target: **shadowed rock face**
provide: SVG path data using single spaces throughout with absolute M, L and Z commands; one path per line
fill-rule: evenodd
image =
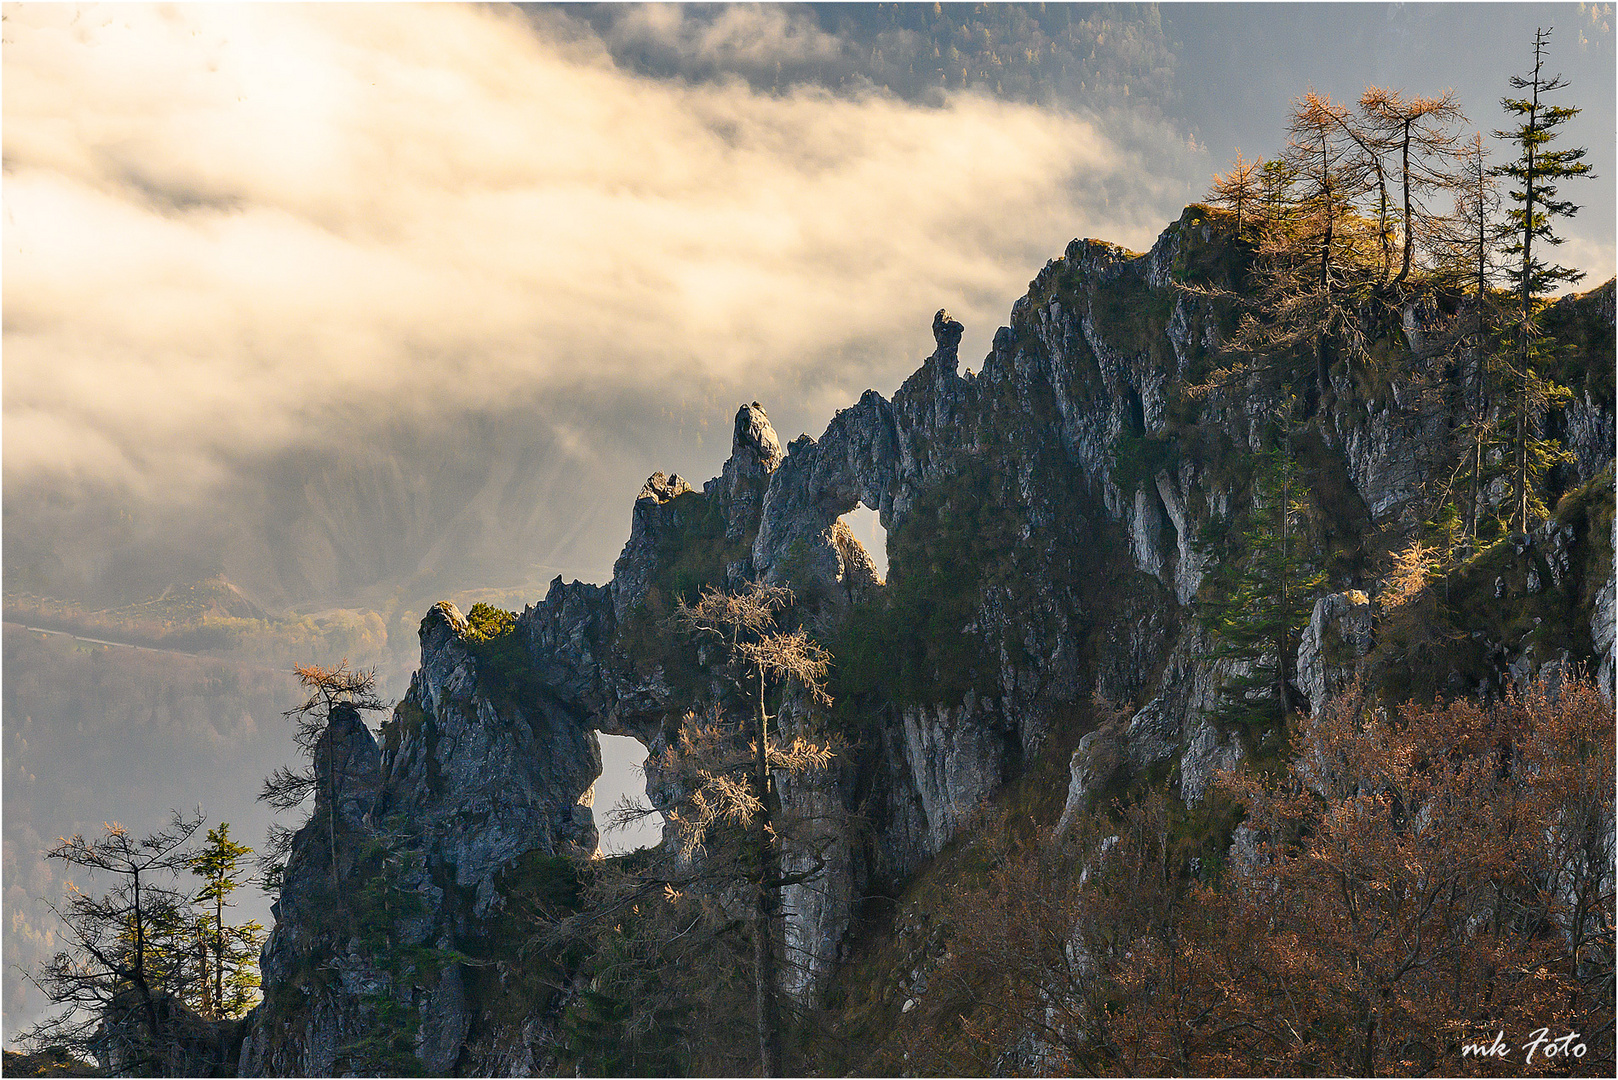
M 528 858 L 595 850 L 590 789 L 601 768 L 596 731 L 637 737 L 655 756 L 716 684 L 700 671 L 672 670 L 642 652 L 681 589 L 790 582 L 810 627 L 830 641 L 853 608 L 925 583 L 928 609 L 958 612 L 960 647 L 901 694 L 869 703 L 869 732 L 823 784 L 787 783 L 782 797 L 800 810 L 841 804 L 868 822 L 818 881 L 792 888 L 784 899 L 788 942 L 805 960 L 790 989 L 807 994 L 833 976 L 857 897 L 896 889 L 960 830 L 985 799 L 1043 754 L 1072 752 L 1068 818 L 1120 771 L 1170 765 L 1187 802 L 1202 798 L 1215 772 L 1242 759 L 1242 743 L 1210 721 L 1230 661 L 1220 661 L 1189 611 L 1207 566 L 1197 538 L 1247 497 L 1229 459 L 1257 449 L 1276 402 L 1261 386 L 1208 391 L 1188 423 L 1183 386 L 1208 372 L 1230 313 L 1176 284 L 1189 275 L 1238 288 L 1232 246 L 1191 208 L 1145 256 L 1077 239 L 1034 279 L 976 374 L 958 375 L 961 325 L 942 310 L 933 318 L 934 350 L 889 400 L 872 389 L 834 417 L 818 440 L 803 436 L 784 449 L 757 401 L 737 410 L 730 460 L 700 491 L 676 475 L 653 474 L 634 503 L 630 536 L 606 585 L 554 582 L 499 643 L 479 642 L 454 607 L 441 603 L 421 623 L 421 666 L 387 728 L 371 784 L 341 800 L 356 835 L 390 821 L 400 832 L 402 886 L 428 902 L 396 928 L 400 940 L 449 949 L 480 939 L 504 905 L 501 875 Z M 387 983 L 341 936 L 315 932 L 320 838 L 299 832 L 265 962 L 266 982 L 286 984 L 317 955 L 340 957 L 338 984 L 255 1015 L 242 1063 L 245 1073 L 328 1071 L 340 1046 L 368 1025 L 366 994 Z M 1397 532 L 1415 524 L 1422 487 L 1433 481 L 1446 419 L 1401 407 L 1400 390 L 1366 401 L 1345 374 L 1316 421 L 1320 475 L 1340 487 L 1333 528 Z M 433 987 L 398 988 L 421 1013 L 420 1056 L 431 1070 L 544 1068 L 542 1031 L 477 1029 L 477 1007 L 454 964 Z M 1376 586 L 1362 562 L 1349 567 L 1317 606 L 1297 668 L 1311 698 L 1336 692 L 1375 634 L 1363 592 Z M 877 511 L 890 539 L 888 587 L 839 518 L 860 504 Z M 1126 708 L 1117 726 L 1080 739 L 1083 711 L 1097 695 Z M 1579 480 L 1611 465 L 1611 439 L 1580 438 Z M 1610 395 L 1574 419 L 1582 432 L 1612 431 Z M 1120 473 L 1120 446 L 1159 448 L 1144 475 Z M 1611 616 L 1594 630 L 1594 656 L 1611 681 Z M 647 784 L 654 804 L 670 797 L 653 766 Z M 805 710 L 790 699 L 784 713 L 788 731 Z M 1595 608 L 1611 613 L 1611 581 Z
M 400 707 L 420 711 L 420 720 L 390 740 L 382 761 L 389 781 L 371 814 L 378 820 L 401 814 L 428 839 L 428 870 L 443 868 L 458 890 L 471 892 L 471 917 L 482 918 L 499 902 L 495 876 L 518 856 L 529 851 L 594 853 L 598 845 L 589 796 L 602 764 L 594 732 L 583 724 L 577 706 L 538 686 L 531 694 L 499 683 L 496 677 L 481 671 L 464 639 L 465 626 L 453 604 L 438 604 L 423 620 L 421 630 L 423 663 Z

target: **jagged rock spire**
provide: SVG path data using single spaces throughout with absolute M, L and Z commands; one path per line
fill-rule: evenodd
M 955 375 L 958 365 L 958 347 L 964 332 L 964 326 L 952 317 L 946 309 L 940 309 L 935 315 L 933 321 L 933 332 L 936 348 L 931 361 L 938 371 L 950 376 Z
M 773 471 L 785 456 L 780 441 L 760 403 L 754 401 L 740 406 L 735 418 L 732 453 L 733 458 L 750 458 L 761 466 L 765 472 Z

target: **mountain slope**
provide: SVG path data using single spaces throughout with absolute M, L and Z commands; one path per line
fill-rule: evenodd
M 1219 557 L 1208 539 L 1251 510 L 1255 464 L 1285 417 L 1307 501 L 1307 536 L 1326 577 L 1296 656 L 1299 705 L 1318 709 L 1358 671 L 1389 697 L 1489 693 L 1581 663 L 1599 671 L 1612 692 L 1612 284 L 1557 306 L 1569 345 L 1561 376 L 1577 393 L 1554 423 L 1574 460 L 1552 483 L 1564 497 L 1554 519 L 1531 534 L 1504 537 L 1456 566 L 1443 605 L 1447 645 L 1415 647 L 1375 613 L 1391 555 L 1421 533 L 1448 472 L 1462 395 L 1424 393 L 1445 369 L 1424 347 L 1443 311 L 1415 303 L 1373 330 L 1376 364 L 1332 366 L 1326 383 L 1295 399 L 1272 369 L 1227 379 L 1218 372 L 1247 278 L 1247 251 L 1206 207 L 1189 207 L 1145 255 L 1077 239 L 1037 275 L 977 372 L 959 370 L 960 325 L 941 310 L 933 323 L 935 350 L 890 399 L 869 390 L 822 433 L 782 447 L 760 405 L 741 407 L 724 473 L 697 490 L 677 476 L 653 475 L 635 503 L 631 534 L 608 585 L 553 582 L 547 595 L 493 637 L 444 604 L 421 623 L 422 665 L 378 744 L 354 735 L 364 783 L 340 802 L 356 839 L 335 847 L 307 829 L 294 846 L 265 960 L 266 1002 L 252 1017 L 242 1059 L 246 1074 L 320 1074 L 351 1066 L 377 1030 L 399 1024 L 421 1067 L 434 1074 L 554 1069 L 565 989 L 526 990 L 511 918 L 532 897 L 566 889 L 565 859 L 595 849 L 591 786 L 601 766 L 595 731 L 633 735 L 655 755 L 676 741 L 684 718 L 707 703 L 732 709 L 705 656 L 666 622 L 680 598 L 757 581 L 790 585 L 797 619 L 836 656 L 830 714 L 785 701 L 788 733 L 839 734 L 843 749 L 829 781 L 783 787 L 790 808 L 841 807 L 859 818 L 821 875 L 786 891 L 785 943 L 796 961 L 787 986 L 802 1000 L 846 1000 L 848 960 L 883 932 L 872 898 L 897 899 L 969 829 L 984 802 L 1014 794 L 1051 825 L 1102 797 L 1164 783 L 1189 807 L 1205 798 L 1213 773 L 1245 759 L 1274 760 L 1280 733 L 1222 722 L 1219 689 L 1245 662 L 1220 654 L 1198 612 Z M 885 583 L 839 518 L 860 503 L 878 511 L 889 538 Z M 681 794 L 650 763 L 647 790 L 660 806 Z M 356 908 L 336 918 L 322 891 L 333 876 Z M 372 905 L 407 895 L 416 906 L 376 921 Z M 1229 821 L 1206 842 L 1229 845 Z

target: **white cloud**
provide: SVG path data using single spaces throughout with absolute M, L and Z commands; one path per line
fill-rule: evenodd
M 775 5 L 728 5 L 710 19 L 691 18 L 680 4 L 645 4 L 629 6 L 612 24 L 610 34 L 621 44 L 658 48 L 691 60 L 722 65 L 730 69 L 745 67 L 760 69 L 782 64 L 838 60 L 844 53 L 842 40 L 821 30 L 812 17 L 797 9 Z
M 875 356 L 896 381 L 925 350 L 930 311 L 947 304 L 986 337 L 1039 264 L 1074 235 L 1098 235 L 1143 248 L 1183 193 L 1148 174 L 1092 121 L 972 96 L 930 110 L 876 95 L 853 100 L 811 90 L 769 97 L 735 84 L 694 86 L 629 76 L 589 49 L 549 43 L 517 17 L 473 6 L 278 5 L 74 8 L 8 7 L 4 61 L 6 480 L 65 472 L 144 485 L 205 483 L 230 461 L 283 449 L 339 415 L 430 416 L 496 406 L 559 387 L 602 389 L 673 380 L 814 383 Z M 765 13 L 763 23 L 720 22 L 699 48 L 828 48 Z M 1098 215 L 1096 192 L 1134 188 L 1139 198 Z M 854 370 L 848 380 L 893 389 Z

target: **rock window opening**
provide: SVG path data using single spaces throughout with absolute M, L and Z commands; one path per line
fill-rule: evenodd
M 644 764 L 647 757 L 647 748 L 634 738 L 599 734 L 603 766 L 602 775 L 596 780 L 593 810 L 603 853 L 609 855 L 622 854 L 661 843 L 663 819 L 661 815 L 653 815 L 623 830 L 608 830 L 609 817 L 626 795 L 634 803 L 647 804 Z

